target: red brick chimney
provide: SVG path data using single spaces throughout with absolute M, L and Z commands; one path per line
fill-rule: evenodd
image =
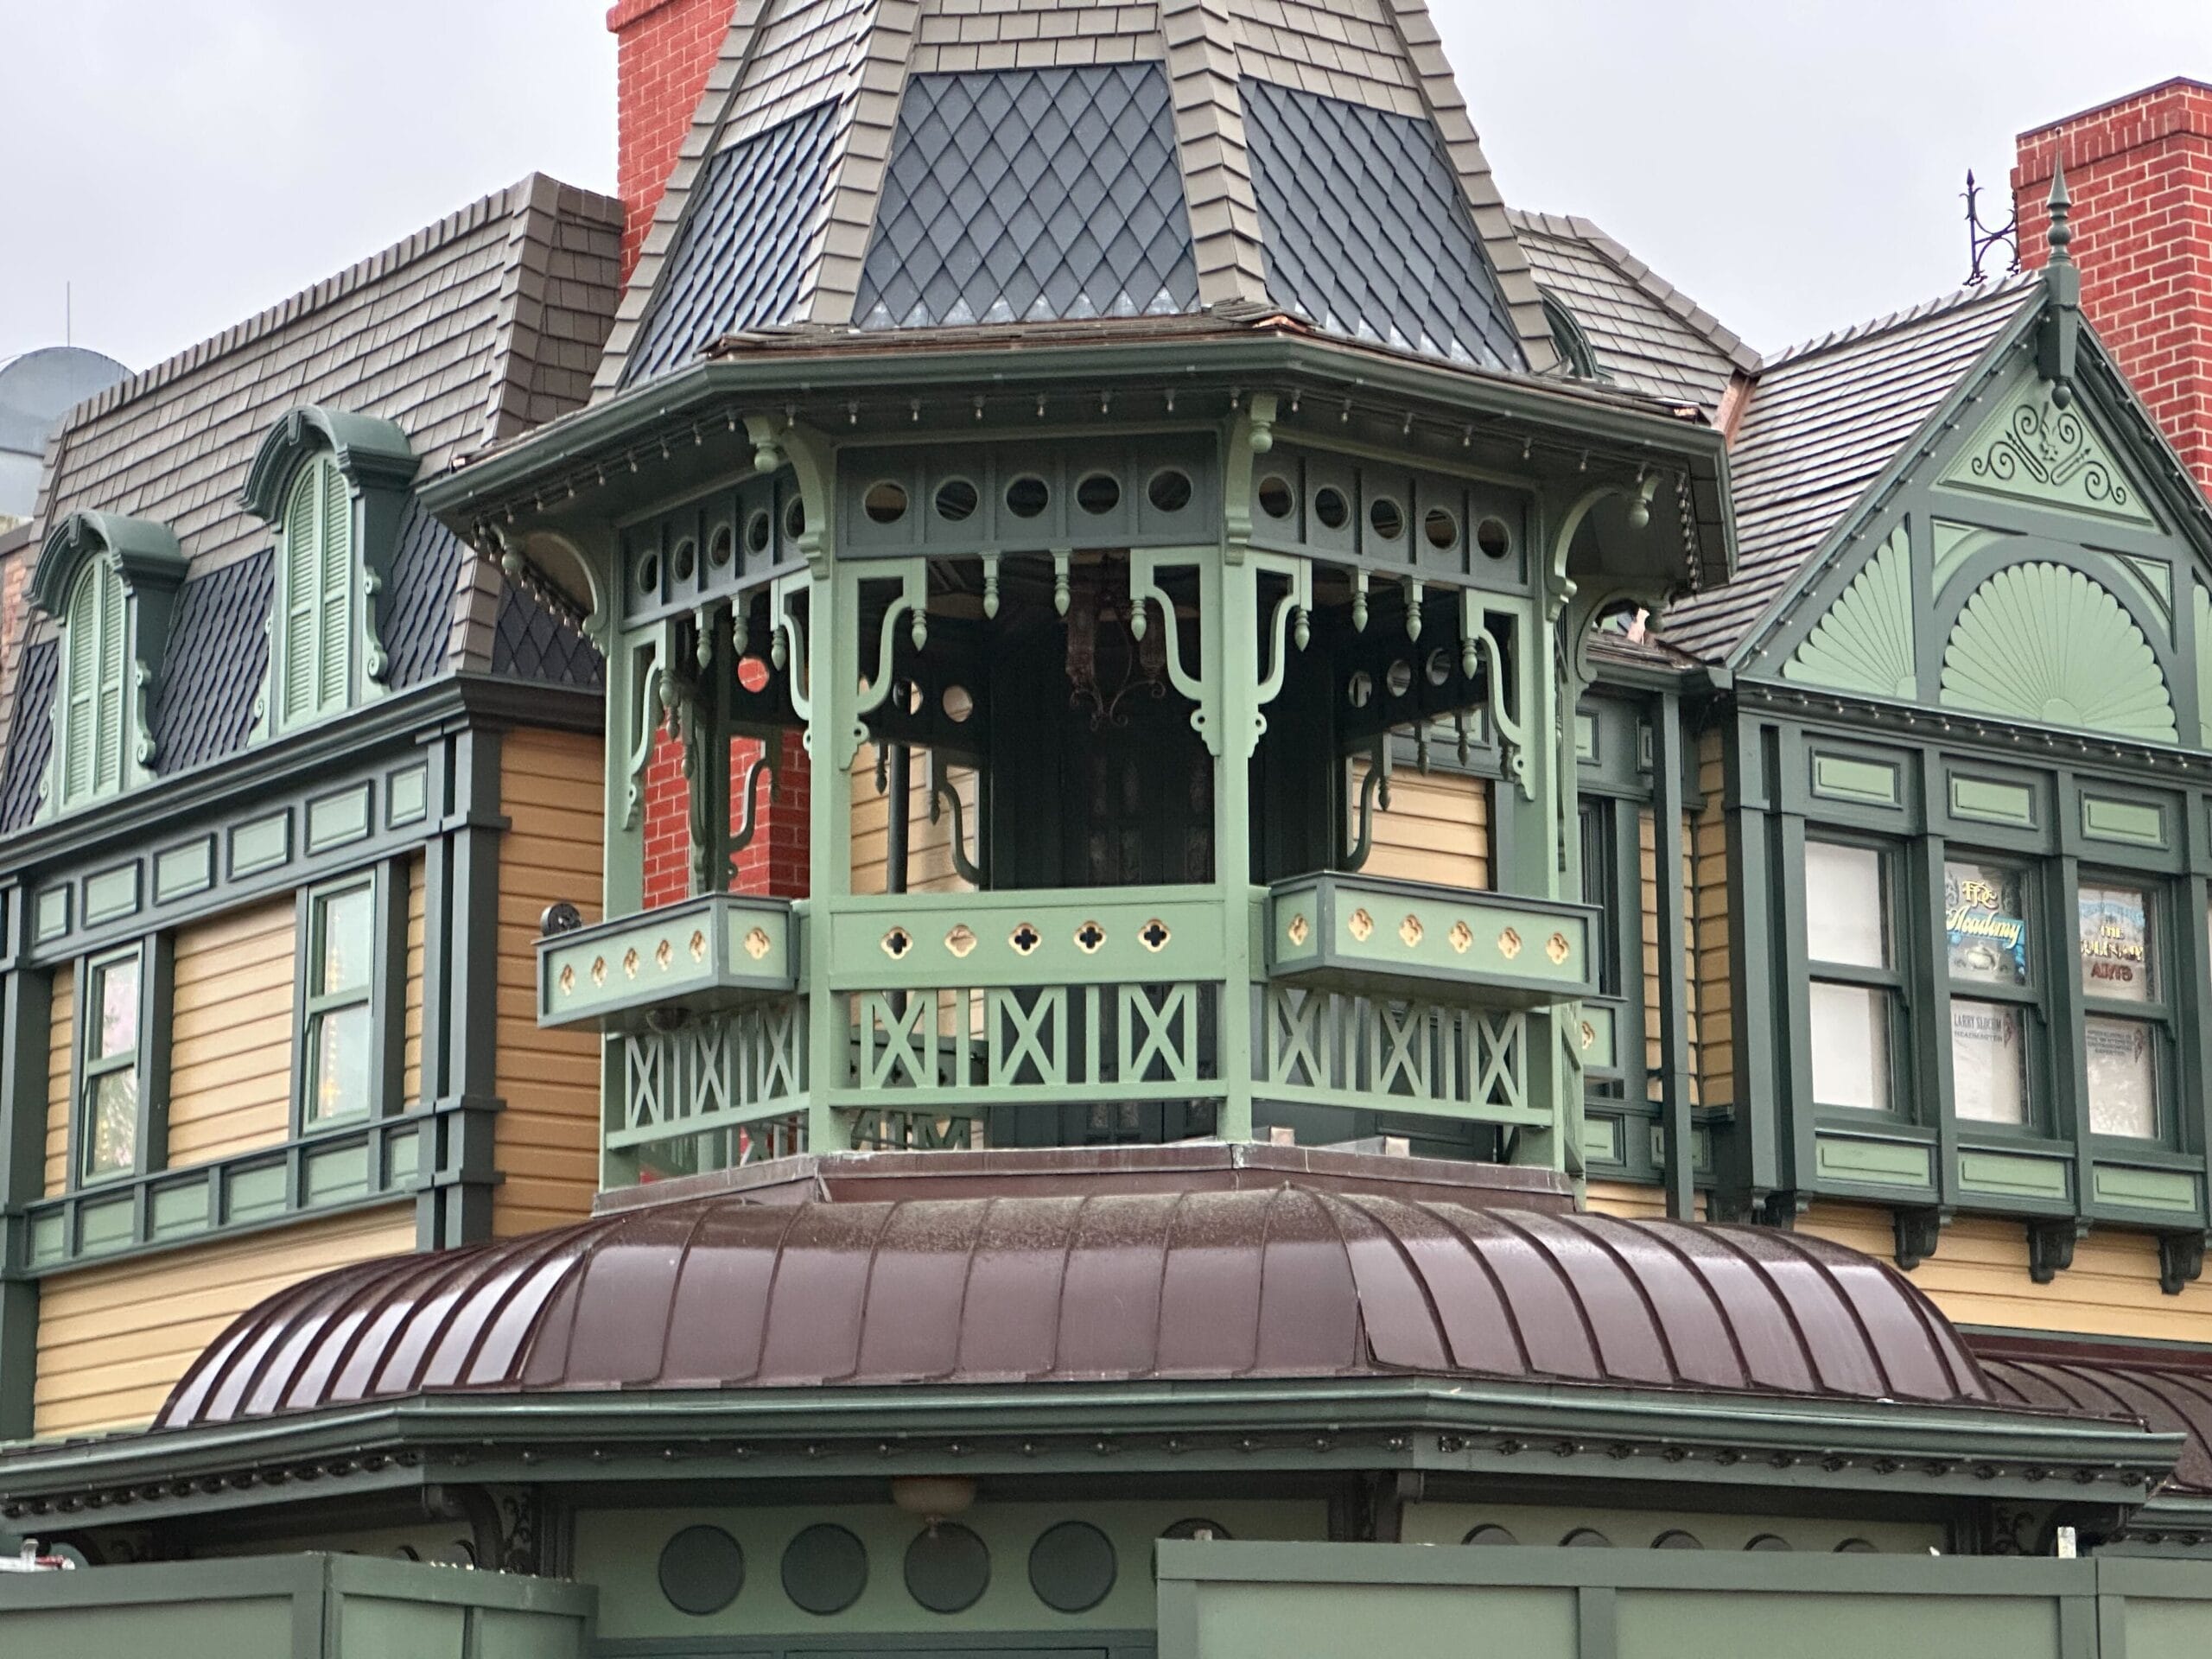
M 619 191 L 626 208 L 621 270 L 625 283 L 629 277 L 710 73 L 728 31 L 737 0 L 617 0 L 607 15 L 607 27 L 618 36 Z
M 2212 495 L 2212 85 L 2177 79 L 2021 135 L 2012 177 L 2023 263 L 2038 267 L 2047 259 L 2048 197 L 2056 165 L 2062 158 L 2071 202 L 2072 256 L 2082 270 L 2082 310 L 2208 493 Z

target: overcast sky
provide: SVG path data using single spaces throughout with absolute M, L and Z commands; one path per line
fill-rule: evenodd
M 0 0 L 0 358 L 62 338 L 65 283 L 73 289 L 74 339 L 143 367 L 377 250 L 464 202 L 535 169 L 603 190 L 614 180 L 614 53 L 602 0 L 381 0 L 341 7 L 283 0 Z M 1991 204 L 2001 219 L 2016 132 L 2179 73 L 2212 80 L 2212 0 L 1433 0 L 1494 169 L 1515 205 L 1587 214 L 1759 347 L 1770 348 L 1950 289 L 1966 272 L 1959 190 L 1967 166 L 1997 187 Z

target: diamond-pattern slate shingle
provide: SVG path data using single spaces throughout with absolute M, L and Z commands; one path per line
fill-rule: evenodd
M 47 639 L 29 645 L 21 657 L 4 770 L 0 770 L 0 832 L 11 833 L 29 824 L 36 814 L 51 747 L 51 705 L 58 655 L 56 641 Z
M 914 75 L 907 84 L 854 314 L 863 327 L 902 327 L 1175 314 L 1198 308 L 1198 276 L 1164 68 L 1150 63 Z
M 410 501 L 399 524 L 383 617 L 384 641 L 389 663 L 386 679 L 392 690 L 403 690 L 435 676 L 445 665 L 452 631 L 455 590 L 466 548 L 446 527 Z
M 821 104 L 721 151 L 709 161 L 694 188 L 688 214 L 658 279 L 654 295 L 625 367 L 626 384 L 649 378 L 689 363 L 708 346 L 730 333 L 788 321 L 802 296 L 813 226 L 823 205 L 836 125 L 835 104 Z
M 273 552 L 267 550 L 188 581 L 180 588 L 167 657 L 168 672 L 155 697 L 149 716 L 158 770 L 170 773 L 220 758 L 245 747 L 252 728 L 255 703 L 263 688 L 268 651 L 267 626 L 273 575 Z
M 1453 361 L 1518 370 L 1527 366 L 1516 334 L 1459 186 L 1430 125 L 1423 121 L 1247 77 L 1240 83 L 1271 298 L 1325 330 Z
M 555 603 L 510 583 L 500 596 L 490 667 L 494 676 L 594 690 L 602 686 L 604 663 L 598 651 L 581 632 L 581 617 Z

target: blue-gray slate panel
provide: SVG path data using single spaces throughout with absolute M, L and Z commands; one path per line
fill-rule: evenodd
M 914 75 L 907 83 L 854 314 L 863 327 L 884 328 L 1176 314 L 1198 308 L 1198 291 L 1194 253 L 1174 139 L 1169 87 L 1161 65 L 1132 64 Z
M 491 666 L 494 676 L 595 690 L 601 688 L 603 663 L 599 652 L 581 632 L 581 617 L 511 583 L 503 594 L 496 620 Z
M 1240 84 L 1271 298 L 1330 332 L 1460 362 L 1515 369 L 1526 366 L 1514 328 L 1452 172 L 1429 125 L 1421 120 L 1248 78 Z
M 255 704 L 263 690 L 269 643 L 267 632 L 273 579 L 273 552 L 267 550 L 189 580 L 180 589 L 162 674 L 148 718 L 156 745 L 155 770 L 166 776 L 244 749 L 252 731 Z
M 396 546 L 382 620 L 388 664 L 387 683 L 394 690 L 404 689 L 435 677 L 447 667 L 455 595 L 466 549 L 452 532 L 411 501 L 405 509 L 396 537 Z
M 688 364 L 709 345 L 730 333 L 788 321 L 801 296 L 810 229 L 826 188 L 836 126 L 836 104 L 825 102 L 717 153 L 703 165 L 623 372 L 625 385 Z
M 0 831 L 13 832 L 29 825 L 35 817 L 51 747 L 51 711 L 58 653 L 57 642 L 48 638 L 27 646 L 20 663 L 4 772 L 0 774 Z

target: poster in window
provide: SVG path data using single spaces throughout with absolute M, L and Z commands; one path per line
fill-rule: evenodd
M 2153 995 L 2150 930 L 2146 894 L 2140 889 L 2083 884 L 2079 892 L 2079 950 L 2083 994 L 2091 997 L 2139 1002 L 2149 1001 Z
M 1954 1108 L 1960 1120 L 2018 1125 L 2024 1122 L 2026 1102 L 2024 1023 L 2021 1009 L 2004 1004 L 1955 998 L 1951 1005 Z
M 2028 982 L 2028 937 L 2021 872 L 2000 866 L 1952 861 L 1945 866 L 1945 908 L 1949 970 L 1954 979 L 2022 986 Z
M 2091 1131 L 2101 1135 L 2151 1139 L 2157 1135 L 2156 1070 L 2152 1027 L 2144 1021 L 2091 1016 L 2083 1021 Z

